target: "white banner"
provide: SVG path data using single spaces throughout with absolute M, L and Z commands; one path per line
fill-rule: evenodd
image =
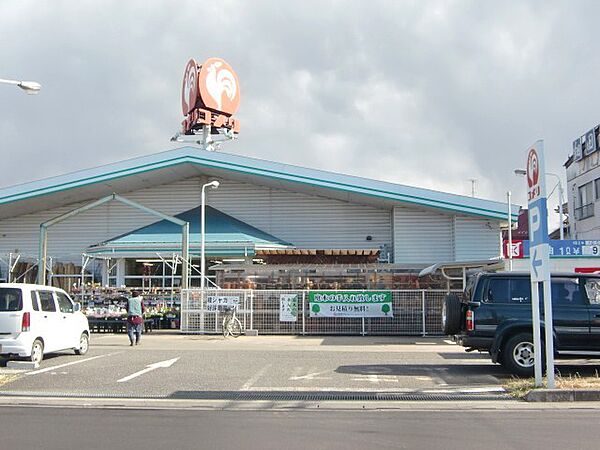
M 298 316 L 298 294 L 280 294 L 280 307 L 279 320 L 282 322 L 297 322 Z
M 240 301 L 240 296 L 206 296 L 206 305 L 205 309 L 208 311 L 220 311 L 224 309 L 224 307 L 234 308 L 238 309 Z

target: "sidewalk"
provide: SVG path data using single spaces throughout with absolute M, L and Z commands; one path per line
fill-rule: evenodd
M 262 350 L 269 349 L 273 350 L 324 351 L 357 351 L 366 349 L 370 352 L 429 352 L 450 351 L 465 352 L 462 348 L 442 337 L 392 336 L 312 336 L 283 335 L 243 336 L 237 338 L 224 338 L 220 335 L 196 335 L 182 334 L 178 331 L 165 330 L 157 332 L 145 333 L 142 339 L 143 348 L 149 350 L 153 349 L 158 350 L 174 349 L 181 350 L 222 350 L 226 349 L 253 350 Z M 91 345 L 97 347 L 119 347 L 128 345 L 128 337 L 124 334 L 92 334 Z

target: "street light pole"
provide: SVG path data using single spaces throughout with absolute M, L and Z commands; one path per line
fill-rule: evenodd
M 205 187 L 212 187 L 213 189 L 217 189 L 220 183 L 215 180 L 210 182 L 203 185 L 201 192 L 201 290 L 203 291 L 205 287 L 205 202 Z
M 559 196 L 559 210 L 560 230 L 559 228 L 560 236 L 560 240 L 564 240 L 564 218 L 563 211 L 564 197 L 564 193 L 561 180 L 559 176 L 554 173 L 546 172 L 545 175 L 550 176 L 556 177 Z M 526 171 L 522 169 L 515 169 L 514 172 L 517 175 L 524 176 L 526 175 Z
M 36 95 L 40 90 L 42 86 L 38 83 L 33 81 L 24 81 L 4 79 L 0 79 L 0 84 L 8 84 L 17 86 L 30 95 Z
M 564 194 L 561 179 L 557 174 L 546 172 L 546 176 L 547 174 L 556 178 L 558 182 L 559 200 L 560 234 L 560 240 L 564 240 L 564 229 L 563 206 L 564 200 L 563 196 Z
M 508 250 L 509 264 L 509 271 L 513 271 L 513 266 L 512 243 L 512 227 L 511 204 L 511 191 L 507 191 L 508 219 L 508 247 L 507 252 Z

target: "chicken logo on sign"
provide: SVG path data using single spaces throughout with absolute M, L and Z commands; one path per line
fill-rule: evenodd
M 240 91 L 238 78 L 235 72 L 228 63 L 219 58 L 209 58 L 199 66 L 194 59 L 189 60 L 184 74 L 181 98 L 183 114 L 186 118 L 182 124 L 184 133 L 191 134 L 205 126 L 228 129 L 235 133 L 239 133 L 239 122 L 232 117 L 237 111 L 240 103 Z
M 211 58 L 203 64 L 199 75 L 200 95 L 204 104 L 208 108 L 221 112 L 227 115 L 233 115 L 238 109 L 240 100 L 237 77 L 229 65 L 223 60 L 216 58 Z

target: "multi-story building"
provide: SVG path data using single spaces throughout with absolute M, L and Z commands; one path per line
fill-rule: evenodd
M 596 126 L 573 142 L 573 153 L 565 164 L 566 170 L 569 219 L 571 226 L 571 239 L 600 240 L 600 163 L 599 138 L 600 126 Z

